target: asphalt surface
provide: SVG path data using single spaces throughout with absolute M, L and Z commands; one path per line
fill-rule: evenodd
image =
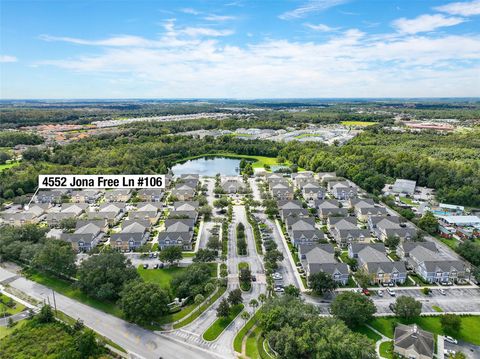
M 168 337 L 151 332 L 140 327 L 76 301 L 57 293 L 54 298 L 58 309 L 73 318 L 82 320 L 86 326 L 90 327 L 101 335 L 109 339 L 118 344 L 130 353 L 133 358 L 158 359 L 160 356 L 166 359 L 205 358 L 215 358 L 219 355 L 194 346 L 185 344 Z M 27 294 L 37 300 L 49 302 L 52 306 L 54 305 L 52 290 L 44 286 L 21 277 L 10 283 L 11 286 Z M 5 270 L 0 268 L 1 271 Z

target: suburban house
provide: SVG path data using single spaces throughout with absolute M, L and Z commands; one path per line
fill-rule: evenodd
M 75 203 L 95 203 L 101 196 L 103 192 L 99 190 L 93 189 L 85 189 L 83 190 L 77 190 L 72 192 L 71 195 L 71 201 Z
M 106 226 L 104 220 L 92 220 L 88 221 L 78 221 L 74 233 L 64 233 L 61 238 L 71 243 L 72 247 L 75 251 L 89 251 L 95 247 L 103 237 L 105 234 Z
M 325 191 L 320 185 L 315 182 L 307 182 L 302 188 L 302 194 L 305 199 L 305 200 L 310 201 L 312 200 L 323 199 L 325 195 Z
M 137 196 L 141 201 L 148 202 L 160 202 L 162 199 L 164 195 L 164 191 L 161 189 L 157 189 L 154 188 L 150 189 L 141 189 L 137 192 Z
M 128 217 L 129 220 L 146 220 L 150 222 L 150 224 L 155 224 L 159 220 L 161 213 L 162 208 L 162 204 L 158 202 L 146 202 L 142 203 L 136 203 L 137 211 L 130 211 Z
M 294 194 L 293 188 L 287 184 L 281 183 L 279 183 L 272 186 L 271 187 L 271 192 L 273 197 L 278 200 L 293 200 Z
M 348 212 L 346 208 L 340 208 L 340 205 L 338 201 L 333 199 L 321 199 L 313 201 L 316 209 L 317 209 L 318 215 L 320 219 L 325 220 L 331 216 L 347 216 Z
M 367 271 L 372 277 L 372 283 L 378 284 L 389 283 L 404 283 L 407 277 L 407 271 L 404 262 L 400 261 L 396 261 L 392 262 L 386 255 L 385 246 L 381 243 L 369 244 L 351 243 L 349 247 L 349 256 L 358 260 L 358 268 Z
M 110 225 L 114 225 L 123 217 L 126 205 L 123 203 L 103 203 L 99 206 L 98 210 L 94 210 L 87 213 L 89 219 L 106 219 Z
M 54 203 L 58 204 L 62 202 L 62 197 L 67 196 L 68 196 L 69 191 L 65 189 L 59 189 L 55 190 L 39 190 L 34 199 L 35 203 L 40 203 L 47 204 L 45 203 L 54 204 Z
M 349 276 L 348 264 L 338 262 L 335 258 L 335 252 L 334 247 L 330 244 L 301 244 L 299 247 L 298 254 L 303 267 L 306 273 L 307 279 L 311 275 L 319 272 L 323 272 L 331 275 L 336 282 L 343 285 L 347 284 Z
M 275 173 L 271 174 L 267 174 L 266 178 L 266 182 L 267 182 L 270 188 L 275 185 L 278 184 L 282 183 L 283 184 L 288 185 L 288 181 L 287 180 L 283 175 Z
M 227 178 L 221 182 L 221 186 L 223 189 L 225 193 L 232 194 L 237 193 L 241 193 L 245 191 L 245 186 L 243 182 L 237 178 Z
M 193 200 L 194 197 L 196 192 L 196 186 L 190 186 L 186 184 L 178 184 L 172 191 L 172 196 L 174 196 L 177 200 L 182 201 L 189 201 Z
M 315 219 L 311 217 L 298 217 L 288 216 L 290 217 L 286 217 L 285 224 L 286 229 L 290 233 L 291 229 L 304 230 L 314 229 L 315 227 Z
M 417 232 L 414 227 L 407 227 L 405 223 L 402 223 L 400 217 L 394 216 L 369 216 L 368 221 L 369 226 L 372 231 L 376 233 L 376 234 L 380 240 L 385 241 L 389 237 L 394 237 L 398 238 L 402 241 L 407 241 L 411 240 L 416 237 Z
M 396 194 L 404 194 L 412 196 L 415 194 L 416 182 L 416 181 L 409 180 L 403 179 L 397 179 L 393 185 L 392 188 L 392 192 Z
M 329 182 L 328 183 L 328 191 L 337 199 L 342 200 L 346 200 L 357 196 L 357 189 L 356 187 L 351 185 L 348 181 L 331 181 Z
M 336 172 L 320 172 L 316 175 L 319 181 L 327 183 L 328 182 L 337 179 L 337 177 Z
M 315 228 L 311 229 L 291 229 L 291 239 L 294 246 L 297 247 L 302 244 L 312 244 L 317 243 L 325 238 L 323 232 Z M 293 227 L 299 227 L 294 224 Z
M 126 220 L 122 225 L 122 230 L 118 233 L 113 233 L 111 236 L 110 243 L 113 248 L 125 251 L 135 249 L 145 244 L 149 237 L 149 232 L 150 222 L 143 220 Z
M 49 204 L 33 204 L 27 210 L 19 209 L 10 209 L 1 213 L 2 223 L 15 226 L 21 226 L 25 224 L 34 224 L 38 223 L 44 219 L 46 211 L 49 207 Z
M 397 254 L 402 258 L 406 258 L 410 257 L 410 252 L 417 247 L 423 247 L 429 250 L 429 251 L 436 252 L 437 250 L 436 244 L 433 242 L 428 241 L 420 242 L 414 242 L 406 241 L 400 243 L 396 250 Z
M 450 260 L 440 256 L 437 250 L 432 251 L 432 250 L 422 245 L 418 245 L 409 251 L 408 263 L 413 267 L 415 272 L 425 281 L 429 283 L 442 283 L 455 282 L 459 279 L 464 278 L 466 269 L 464 262 L 457 260 Z
M 305 184 L 315 181 L 313 172 L 307 171 L 304 172 L 294 173 L 291 176 L 293 181 L 296 188 L 302 189 Z
M 435 343 L 434 336 L 432 333 L 422 330 L 415 324 L 411 325 L 397 324 L 394 333 L 394 353 L 406 358 L 419 359 L 430 359 L 434 357 L 435 349 Z
M 167 219 L 165 222 L 166 231 L 160 233 L 158 238 L 160 250 L 171 246 L 180 246 L 184 250 L 192 250 L 193 231 L 194 221 L 190 219 Z
M 350 207 L 353 208 L 356 215 L 359 220 L 366 221 L 369 215 L 387 215 L 387 211 L 385 207 L 376 206 L 373 200 L 371 199 L 354 198 L 350 198 L 349 203 Z
M 368 241 L 371 237 L 370 231 L 366 229 L 362 229 L 357 226 L 357 219 L 354 217 L 329 217 L 327 221 L 327 225 L 330 232 L 333 236 L 337 243 L 342 246 L 345 246 L 352 242 L 363 242 Z
M 85 211 L 88 207 L 88 203 L 63 203 L 59 212 L 52 211 L 47 214 L 46 219 L 47 223 L 51 226 L 55 226 L 59 224 L 63 219 L 72 218 L 77 218 L 81 216 Z M 59 207 L 53 207 L 57 209 Z
M 132 190 L 130 189 L 112 189 L 114 190 L 109 190 L 105 192 L 105 200 L 108 202 L 127 202 L 132 196 Z
M 282 220 L 285 221 L 287 217 L 293 217 L 302 218 L 309 217 L 310 215 L 308 210 L 303 208 L 293 208 L 291 209 L 284 209 L 280 210 L 280 215 Z
M 178 201 L 174 203 L 174 210 L 169 213 L 169 218 L 188 218 L 192 219 L 196 222 L 198 218 L 198 211 L 199 205 L 198 201 Z

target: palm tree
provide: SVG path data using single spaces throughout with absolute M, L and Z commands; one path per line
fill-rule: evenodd
M 247 321 L 250 317 L 250 315 L 247 311 L 243 311 L 241 314 L 241 317 L 246 323 Z
M 261 293 L 258 297 L 258 300 L 263 304 L 266 300 L 267 298 L 265 294 Z
M 253 308 L 255 312 L 255 308 L 258 307 L 259 304 L 257 300 L 253 298 L 249 303 L 249 306 Z

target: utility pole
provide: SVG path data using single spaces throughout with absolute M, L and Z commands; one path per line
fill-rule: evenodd
M 55 292 L 52 288 L 53 298 L 55 311 L 55 315 L 57 315 L 57 308 L 56 303 Z

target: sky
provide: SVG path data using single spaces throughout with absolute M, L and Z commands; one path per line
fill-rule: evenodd
M 480 97 L 480 0 L 461 1 L 427 0 L 211 0 L 103 1 L 83 0 L 45 1 L 0 0 L 0 99 L 191 98 L 277 98 Z

